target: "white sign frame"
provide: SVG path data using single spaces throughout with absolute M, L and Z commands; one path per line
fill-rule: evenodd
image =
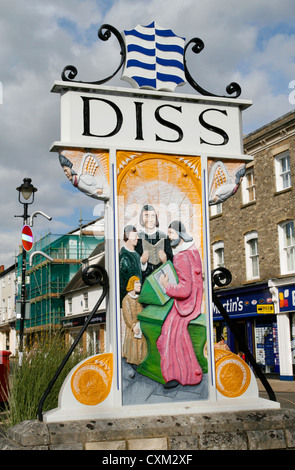
M 237 399 L 226 399 L 217 392 L 215 384 L 213 329 L 213 316 L 211 302 L 211 273 L 208 192 L 208 173 L 207 162 L 209 157 L 224 160 L 251 161 L 253 157 L 243 154 L 242 111 L 251 106 L 251 101 L 237 99 L 214 97 L 202 97 L 195 95 L 161 93 L 148 90 L 131 90 L 122 88 L 74 83 L 55 82 L 52 92 L 61 94 L 61 140 L 53 143 L 50 150 L 54 152 L 67 148 L 101 149 L 109 152 L 110 196 L 105 205 L 106 265 L 110 280 L 110 286 L 107 316 L 107 351 L 114 354 L 114 372 L 112 389 L 105 402 L 93 407 L 82 405 L 71 398 L 70 382 L 72 371 L 61 390 L 59 409 L 44 414 L 44 421 L 50 421 L 104 417 L 155 414 L 166 414 L 186 412 L 206 412 L 227 409 L 247 409 L 270 407 L 270 401 L 258 399 L 258 391 L 255 378 L 252 373 L 251 385 L 244 395 Z M 117 177 L 116 154 L 118 150 L 160 153 L 175 155 L 201 156 L 203 204 L 205 290 L 207 319 L 209 396 L 208 401 L 191 402 L 167 404 L 131 406 L 122 406 L 121 373 L 120 359 L 121 349 L 118 260 Z

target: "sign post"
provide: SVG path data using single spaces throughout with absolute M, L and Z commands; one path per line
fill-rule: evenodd
M 24 225 L 23 229 L 22 230 L 22 245 L 25 251 L 28 252 L 32 249 L 33 245 L 33 234 L 31 229 L 28 225 Z
M 124 65 L 122 78 L 132 85 L 133 89 L 104 86 L 107 79 L 89 83 L 75 80 L 78 72 L 74 65 L 64 68 L 61 81 L 55 83 L 52 91 L 61 95 L 61 140 L 54 143 L 51 150 L 58 153 L 59 161 L 67 177 L 76 188 L 94 199 L 105 202 L 106 269 L 110 280 L 109 301 L 107 311 L 107 341 L 105 354 L 92 357 L 71 371 L 62 388 L 58 409 L 45 413 L 44 420 L 49 421 L 150 414 L 197 411 L 275 407 L 279 405 L 259 399 L 256 381 L 251 369 L 234 354 L 214 349 L 209 220 L 209 206 L 225 201 L 235 194 L 245 173 L 245 164 L 253 158 L 243 154 L 242 111 L 251 105 L 251 101 L 239 99 L 241 89 L 237 83 L 227 86 L 227 96 L 218 96 L 208 92 L 193 79 L 186 65 L 188 46 L 193 45 L 193 52 L 200 52 L 205 45 L 197 38 L 186 43 L 185 39 L 153 22 L 147 26 L 138 26 L 121 34 L 113 27 L 107 25 L 100 27 L 99 38 L 106 40 L 113 33 L 121 46 L 121 63 L 116 72 Z M 202 96 L 173 93 L 176 87 L 187 82 Z M 97 395 L 95 405 L 89 406 L 89 394 Z

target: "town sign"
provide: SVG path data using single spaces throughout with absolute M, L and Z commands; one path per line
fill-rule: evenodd
M 66 379 L 60 392 L 58 408 L 44 414 L 44 421 L 55 421 L 107 417 L 115 417 L 196 412 L 277 407 L 276 403 L 260 399 L 254 374 L 245 361 L 229 351 L 214 347 L 209 224 L 209 206 L 223 202 L 235 194 L 245 173 L 245 164 L 253 158 L 243 154 L 242 111 L 251 106 L 251 101 L 239 99 L 241 88 L 234 82 L 227 87 L 225 97 L 207 91 L 194 80 L 187 66 L 187 56 L 191 47 L 194 53 L 201 52 L 205 44 L 198 38 L 187 41 L 172 31 L 153 23 L 120 33 L 110 25 L 102 26 L 97 35 L 106 42 L 110 36 L 115 36 L 120 46 L 121 60 L 117 70 L 109 77 L 93 82 L 79 81 L 77 69 L 71 65 L 64 68 L 61 81 L 54 83 L 52 91 L 61 97 L 61 139 L 53 143 L 51 150 L 57 153 L 59 162 L 69 181 L 79 190 L 96 201 L 105 201 L 105 266 L 109 281 L 108 304 L 106 316 L 106 352 L 88 358 L 73 369 Z M 111 87 L 104 84 L 119 71 L 132 88 Z M 175 93 L 176 87 L 188 84 L 195 90 L 194 94 Z

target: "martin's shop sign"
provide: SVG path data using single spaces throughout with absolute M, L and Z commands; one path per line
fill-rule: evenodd
M 224 401 L 217 408 L 232 406 L 231 397 L 242 399 L 244 410 L 248 399 L 259 401 L 256 380 L 249 366 L 233 353 L 216 352 L 213 340 L 213 317 L 211 293 L 211 272 L 209 218 L 209 206 L 225 201 L 236 193 L 245 174 L 246 164 L 253 157 L 243 154 L 242 111 L 251 105 L 250 101 L 240 99 L 241 87 L 232 81 L 226 88 L 226 94 L 222 96 L 206 91 L 192 76 L 186 63 L 189 52 L 200 53 L 204 47 L 203 40 L 196 38 L 188 40 L 153 22 L 146 26 L 139 25 L 121 33 L 111 25 L 103 25 L 97 35 L 104 42 L 112 36 L 118 41 L 121 60 L 117 70 L 110 76 L 94 82 L 85 82 L 78 79 L 78 71 L 74 65 L 65 66 L 61 81 L 55 82 L 52 91 L 61 95 L 61 140 L 54 143 L 50 149 L 58 154 L 58 160 L 68 180 L 80 191 L 104 204 L 106 270 L 110 279 L 106 315 L 106 352 L 87 359 L 70 373 L 61 390 L 59 408 L 46 414 L 46 421 L 121 415 L 123 410 L 131 416 L 133 412 L 149 415 L 160 408 L 170 414 L 190 401 L 190 407 L 202 409 L 208 405 L 211 412 L 219 399 Z M 129 89 L 104 85 L 120 70 Z M 189 85 L 199 94 L 175 93 L 176 86 Z M 236 300 L 238 309 L 247 310 L 246 301 L 240 295 Z
M 240 318 L 251 317 L 264 314 L 274 314 L 274 306 L 271 294 L 267 286 L 263 287 L 248 289 L 235 290 L 228 292 L 219 292 L 218 295 L 220 301 L 230 316 L 236 318 Z M 213 307 L 213 319 L 216 320 L 224 320 L 223 319 L 215 305 Z

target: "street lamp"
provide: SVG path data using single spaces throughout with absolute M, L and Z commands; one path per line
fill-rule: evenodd
M 14 217 L 23 217 L 23 225 L 27 225 L 28 213 L 28 206 L 34 202 L 34 193 L 38 190 L 33 185 L 30 178 L 24 178 L 22 185 L 15 189 L 19 192 L 19 201 L 24 207 L 24 211 L 22 215 Z M 22 251 L 22 272 L 21 295 L 21 307 L 20 330 L 20 337 L 19 352 L 23 353 L 23 341 L 24 323 L 25 317 L 26 295 L 26 286 L 25 282 L 26 272 L 26 251 L 23 246 Z
M 27 213 L 27 206 L 33 203 L 34 201 L 34 194 L 37 190 L 37 188 L 35 188 L 31 182 L 32 180 L 29 178 L 24 178 L 23 181 L 22 185 L 15 189 L 19 192 L 19 202 L 24 205 L 24 213 L 21 217 L 25 218 L 24 219 L 24 223 L 27 223 L 28 214 Z M 31 202 L 30 200 L 31 197 Z

